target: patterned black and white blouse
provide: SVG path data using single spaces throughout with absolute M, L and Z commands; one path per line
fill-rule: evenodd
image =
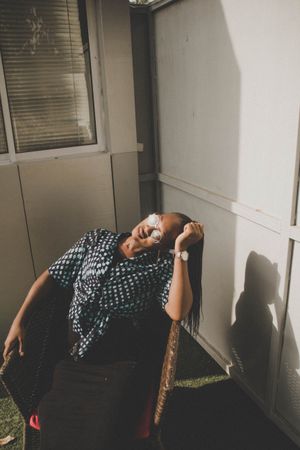
M 115 233 L 105 229 L 98 228 L 87 232 L 63 255 L 48 268 L 49 273 L 61 287 L 68 288 L 73 287 L 74 293 L 70 306 L 68 318 L 72 320 L 73 329 L 80 337 L 70 351 L 75 361 L 81 358 L 98 338 L 105 333 L 112 318 L 132 318 L 133 321 L 144 316 L 151 306 L 152 302 L 159 301 L 163 310 L 167 301 L 173 273 L 173 256 L 169 253 L 164 253 L 158 259 L 156 249 L 140 253 L 135 257 L 122 260 L 113 268 L 112 263 L 119 240 L 123 237 L 128 236 L 132 233 Z

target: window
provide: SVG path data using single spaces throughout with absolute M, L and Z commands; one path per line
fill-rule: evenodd
M 97 142 L 94 107 L 86 10 L 84 0 L 52 0 L 48 2 L 44 0 L 0 0 L 0 31 L 1 53 L 15 149 L 16 153 L 21 153 L 51 149 L 58 149 L 93 144 Z M 1 152 L 3 152 L 4 131 L 2 121 L 0 125 L 1 141 Z

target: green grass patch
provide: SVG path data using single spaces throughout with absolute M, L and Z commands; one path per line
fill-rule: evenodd
M 196 389 L 208 384 L 215 383 L 220 382 L 218 381 L 223 381 L 229 378 L 229 376 L 227 375 L 218 375 L 220 376 L 201 377 L 189 379 L 185 379 L 177 380 L 175 382 L 175 387 L 181 387 L 192 388 Z
M 16 440 L 4 446 L 3 449 L 10 450 L 21 450 L 23 441 L 23 421 L 22 417 L 18 411 L 16 406 L 10 397 L 4 395 L 7 395 L 3 388 L 1 389 L 0 408 L 0 438 L 4 438 L 8 435 L 16 437 Z

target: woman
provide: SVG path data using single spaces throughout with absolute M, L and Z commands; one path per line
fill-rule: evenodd
M 149 375 L 147 371 L 141 372 L 143 356 L 154 350 L 143 338 L 142 328 L 143 320 L 156 304 L 173 320 L 186 320 L 191 331 L 196 331 L 199 324 L 201 266 L 203 242 L 203 225 L 180 213 L 150 214 L 129 233 L 114 233 L 104 229 L 90 230 L 62 256 L 40 275 L 31 288 L 10 329 L 4 345 L 3 357 L 6 358 L 14 343 L 18 341 L 20 356 L 24 355 L 23 343 L 26 323 L 35 304 L 56 289 L 73 287 L 74 293 L 69 310 L 69 354 L 57 364 L 54 374 L 52 389 L 45 395 L 39 406 L 39 418 L 41 426 L 41 450 L 73 449 L 111 449 L 124 444 L 126 436 L 130 439 L 131 428 L 134 418 L 134 412 L 138 411 L 139 395 L 134 396 L 132 408 L 128 408 L 131 398 L 128 394 L 138 383 L 143 384 L 144 380 L 140 374 Z

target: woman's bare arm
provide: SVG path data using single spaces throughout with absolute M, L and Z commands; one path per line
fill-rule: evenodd
M 174 263 L 173 275 L 171 284 L 169 292 L 168 301 L 165 306 L 165 310 L 172 320 L 180 321 L 184 319 L 190 311 L 193 301 L 193 295 L 189 279 L 188 268 L 188 263 L 176 257 Z
M 22 305 L 13 321 L 4 344 L 3 358 L 5 359 L 17 341 L 19 341 L 19 352 L 22 357 L 24 355 L 23 342 L 25 331 L 25 327 L 31 314 L 34 305 L 46 297 L 52 292 L 58 289 L 58 285 L 46 269 L 37 279 L 33 284 L 30 289 Z
M 188 262 L 175 257 L 172 280 L 169 292 L 168 301 L 165 306 L 165 310 L 170 317 L 174 320 L 179 321 L 183 320 L 188 314 L 193 304 L 193 294 L 189 279 L 188 266 Z M 175 243 L 175 251 L 183 251 L 188 249 L 188 247 L 204 237 L 203 225 L 197 222 L 192 222 L 185 225 L 183 233 L 178 236 Z

